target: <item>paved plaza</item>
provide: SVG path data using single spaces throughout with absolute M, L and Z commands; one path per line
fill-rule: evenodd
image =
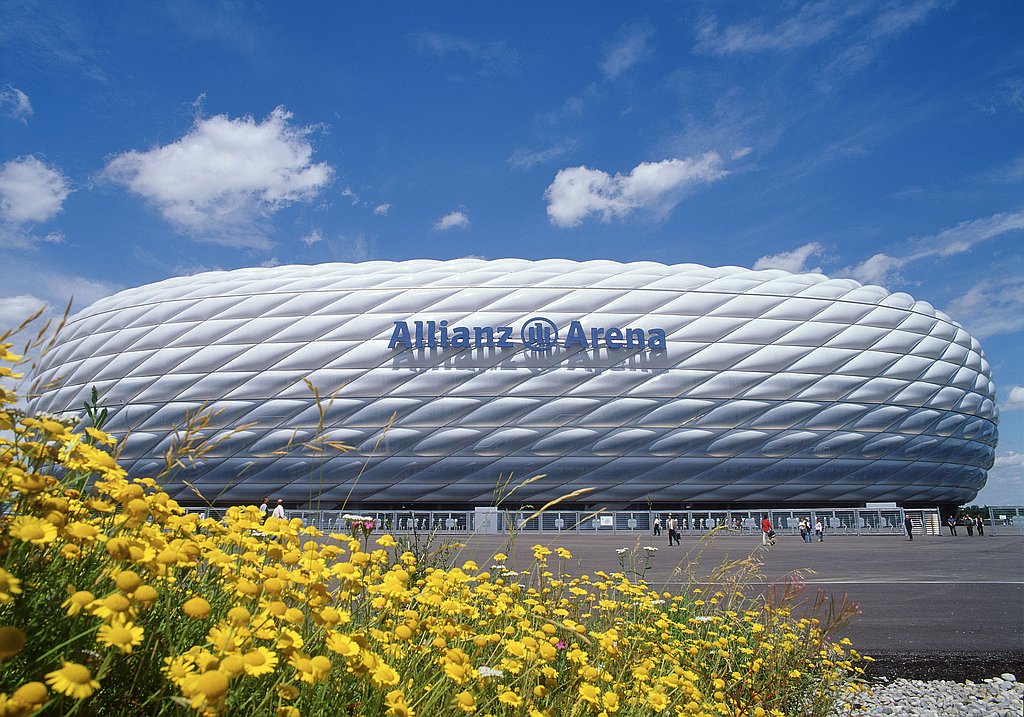
M 707 542 L 684 535 L 681 546 L 668 546 L 667 536 L 616 534 L 543 534 L 517 534 L 513 551 L 508 549 L 508 536 L 484 535 L 453 538 L 465 542 L 459 560 L 473 559 L 485 567 L 497 551 L 510 553 L 509 565 L 525 569 L 532 560 L 530 548 L 539 542 L 552 548 L 563 545 L 573 553 L 573 573 L 619 570 L 616 549 L 650 545 L 658 548 L 646 577 L 652 586 L 677 591 L 681 582 L 678 570 L 691 566 L 701 579 L 725 561 L 744 558 L 754 551 L 763 561 L 763 588 L 782 581 L 786 575 L 799 570 L 808 587 L 807 595 L 812 598 L 819 588 L 838 599 L 845 593 L 859 604 L 862 612 L 844 631 L 861 651 L 901 665 L 916 660 L 982 665 L 981 670 L 1024 671 L 1024 536 L 918 536 L 912 542 L 901 536 L 826 536 L 824 542 L 803 543 L 799 537 L 782 537 L 773 548 L 762 550 L 759 536 L 723 535 Z

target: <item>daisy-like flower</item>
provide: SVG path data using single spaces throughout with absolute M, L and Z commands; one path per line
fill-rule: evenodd
M 13 600 L 13 596 L 22 593 L 20 586 L 20 580 L 16 578 L 3 568 L 0 568 L 0 603 L 5 603 Z
M 19 516 L 12 521 L 9 531 L 12 536 L 20 540 L 37 545 L 44 545 L 53 541 L 57 535 L 56 526 L 44 520 L 31 516 Z
M 185 602 L 182 607 L 183 612 L 189 617 L 195 619 L 204 619 L 210 614 L 211 607 L 208 601 L 201 597 L 193 597 Z
M 112 625 L 104 625 L 99 628 L 96 640 L 107 647 L 116 647 L 124 653 L 131 653 L 133 648 L 142 642 L 144 635 L 144 629 L 131 623 L 116 623 Z
M 68 599 L 63 602 L 61 606 L 67 609 L 67 616 L 77 616 L 81 611 L 95 600 L 93 593 L 89 591 L 77 591 L 71 595 Z
M 64 528 L 64 532 L 66 536 L 72 539 L 82 541 L 90 541 L 95 540 L 99 532 L 96 527 L 86 522 L 80 521 L 75 521 L 67 524 Z
M 42 682 L 34 681 L 25 684 L 18 688 L 11 696 L 9 704 L 14 702 L 20 707 L 27 707 L 29 712 L 37 709 L 48 701 L 49 697 L 48 690 Z M 20 712 L 14 712 L 15 715 Z
M 26 643 L 26 635 L 21 629 L 11 626 L 0 626 L 0 661 L 17 654 L 23 649 Z
M 261 646 L 253 649 L 243 655 L 244 669 L 246 674 L 253 677 L 257 677 L 274 672 L 278 663 L 278 659 L 275 653 Z
M 467 713 L 475 713 L 477 708 L 474 696 L 469 691 L 462 691 L 456 696 L 455 705 L 460 711 Z
M 49 673 L 45 676 L 46 682 L 53 690 L 73 699 L 83 699 L 89 697 L 94 691 L 100 687 L 100 683 L 93 679 L 89 669 L 80 664 L 72 662 L 64 662 L 62 668 Z
M 130 600 L 125 596 L 120 593 L 112 593 L 104 598 L 92 602 L 88 608 L 93 615 L 102 619 L 106 622 L 110 623 L 119 618 L 126 622 L 132 613 L 132 605 Z

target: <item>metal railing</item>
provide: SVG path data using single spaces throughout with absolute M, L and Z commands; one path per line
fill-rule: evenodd
M 988 508 L 989 521 L 986 527 L 992 534 L 1009 535 L 1024 535 L 1024 506 L 995 506 Z
M 710 511 L 552 511 L 538 515 L 529 511 L 490 511 L 494 525 L 481 523 L 481 511 L 467 510 L 437 511 L 420 510 L 368 511 L 326 511 L 290 510 L 285 513 L 288 518 L 301 518 L 303 523 L 326 533 L 347 533 L 346 514 L 357 514 L 373 519 L 377 531 L 400 533 L 422 532 L 456 533 L 489 532 L 507 533 L 511 530 L 527 533 L 653 533 L 655 517 L 660 518 L 662 533 L 667 533 L 667 520 L 670 514 L 677 519 L 680 533 L 693 536 L 705 534 L 723 526 L 731 532 L 759 534 L 762 517 L 769 517 L 776 532 L 785 535 L 798 535 L 800 519 L 807 519 L 812 527 L 820 518 L 826 535 L 900 535 L 904 533 L 904 519 L 909 516 L 917 535 L 939 535 L 941 525 L 939 509 L 863 508 L 840 509 L 820 508 L 814 509 L 726 510 Z M 188 511 L 219 519 L 227 512 L 222 508 L 190 508 Z M 1024 507 L 1014 513 L 1011 522 L 1024 532 Z

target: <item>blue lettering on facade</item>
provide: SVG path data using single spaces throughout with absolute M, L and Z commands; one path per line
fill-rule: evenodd
M 586 350 L 601 349 L 667 350 L 667 335 L 663 328 L 599 327 L 584 328 L 580 321 L 572 320 L 562 336 L 556 324 L 545 317 L 533 317 L 524 323 L 519 334 L 523 349 L 534 351 L 546 351 L 557 348 Z M 448 321 L 416 320 L 412 322 L 395 321 L 388 345 L 388 349 L 463 348 L 517 348 L 513 341 L 513 326 L 450 326 Z

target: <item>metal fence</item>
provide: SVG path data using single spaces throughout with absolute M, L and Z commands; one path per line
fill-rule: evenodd
M 655 517 L 660 518 L 663 533 L 667 531 L 666 525 L 669 515 L 675 516 L 682 535 L 701 535 L 723 527 L 735 533 L 759 534 L 762 517 L 769 517 L 776 532 L 785 535 L 798 535 L 800 519 L 807 519 L 812 526 L 820 519 L 826 535 L 903 535 L 905 518 L 910 516 L 916 535 L 940 535 L 940 518 L 938 509 L 864 508 L 838 509 L 816 509 L 725 510 L 699 511 L 568 511 L 546 512 L 540 515 L 530 512 L 489 510 L 494 522 L 483 524 L 480 510 L 445 511 L 407 510 L 385 511 L 324 511 L 288 510 L 287 518 L 301 518 L 304 524 L 315 527 L 323 533 L 347 532 L 344 515 L 357 513 L 373 520 L 378 531 L 400 533 L 421 532 L 458 533 L 489 532 L 507 533 L 511 531 L 530 533 L 653 533 Z M 217 508 L 197 509 L 188 509 L 209 517 L 222 518 L 226 510 Z M 1015 509 L 1011 524 L 1016 525 L 1024 532 L 1024 509 Z
M 987 528 L 994 534 L 1017 535 L 1024 535 L 1024 506 L 997 506 L 988 508 L 989 516 L 989 522 Z

